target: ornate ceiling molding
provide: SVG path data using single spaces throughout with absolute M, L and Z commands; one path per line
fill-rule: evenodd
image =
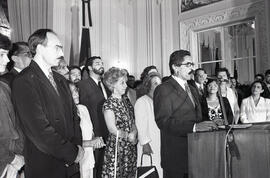
M 180 45 L 181 49 L 186 49 L 194 52 L 194 47 L 195 43 L 192 35 L 194 32 L 218 26 L 232 22 L 238 21 L 250 18 L 255 18 L 255 21 L 257 29 L 256 35 L 258 40 L 256 44 L 258 51 L 257 57 L 261 59 L 266 58 L 267 60 L 267 38 L 263 37 L 267 33 L 266 24 L 265 9 L 265 5 L 264 1 L 258 1 L 260 2 L 250 3 L 244 5 L 223 10 L 194 18 L 189 19 L 179 22 L 180 32 Z

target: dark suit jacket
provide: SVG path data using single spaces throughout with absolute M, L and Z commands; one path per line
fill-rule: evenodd
M 155 90 L 154 95 L 154 109 L 155 119 L 157 124 L 160 129 L 161 133 L 161 165 L 164 169 L 176 172 L 187 173 L 188 171 L 188 153 L 187 134 L 193 132 L 194 124 L 202 120 L 201 109 L 198 97 L 194 88 L 190 85 L 190 89 L 194 97 L 196 103 L 196 107 L 194 107 L 186 91 L 178 84 L 176 80 L 170 77 L 167 81 L 158 86 Z
M 9 72 L 5 74 L 0 77 L 0 80 L 6 83 L 11 87 L 11 84 L 16 76 L 20 73 L 19 72 L 13 68 L 9 71 Z
M 32 61 L 29 66 L 18 75 L 13 82 L 12 95 L 15 107 L 18 113 L 22 129 L 26 137 L 25 142 L 24 154 L 25 158 L 25 175 L 29 178 L 65 178 L 78 173 L 79 169 L 78 164 L 74 163 L 78 153 L 78 149 L 77 145 L 80 145 L 82 141 L 79 120 L 73 100 L 66 80 L 59 74 L 53 72 L 54 79 L 57 85 L 59 96 L 49 81 L 36 62 Z
M 106 141 L 106 139 L 108 135 L 108 131 L 104 118 L 102 110 L 103 104 L 105 101 L 105 99 L 102 92 L 98 86 L 92 78 L 90 77 L 89 79 L 83 80 L 78 83 L 80 100 L 80 103 L 86 106 L 88 110 L 93 124 L 93 128 L 95 136 L 102 136 Z M 107 93 L 108 98 L 110 94 L 109 92 L 108 92 Z
M 222 97 L 224 105 L 227 118 L 229 124 L 232 124 L 233 120 L 233 115 L 228 99 L 226 97 Z M 209 120 L 208 110 L 208 106 L 206 98 L 201 101 L 203 101 L 201 106 L 202 108 L 202 112 L 204 122 L 205 121 L 209 121 L 210 119 Z
M 199 96 L 200 100 L 201 100 L 203 96 L 204 96 L 206 92 L 204 91 L 203 92 L 201 96 L 200 93 L 198 86 L 196 84 L 195 80 L 188 80 L 188 84 L 192 86 L 196 89 L 196 91 Z M 205 91 L 206 87 L 204 87 L 204 89 Z

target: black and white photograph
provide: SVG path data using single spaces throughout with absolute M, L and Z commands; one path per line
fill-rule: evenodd
M 222 0 L 181 0 L 181 12 L 183 12 L 193 9 L 204 6 L 214 3 L 221 1 L 224 1 Z
M 0 178 L 270 178 L 270 19 L 270 0 L 0 0 Z

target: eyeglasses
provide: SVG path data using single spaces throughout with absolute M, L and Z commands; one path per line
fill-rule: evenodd
M 18 56 L 26 57 L 30 57 L 31 59 L 32 55 L 30 51 L 26 51 L 28 52 L 23 52 L 17 55 Z
M 186 62 L 188 63 L 184 63 L 176 65 L 176 66 L 181 67 L 179 66 L 183 65 L 187 67 L 193 67 L 195 64 L 192 62 Z

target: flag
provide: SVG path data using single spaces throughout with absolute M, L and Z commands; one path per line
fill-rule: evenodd
M 81 39 L 81 45 L 80 54 L 79 65 L 82 66 L 84 65 L 86 60 L 91 56 L 91 51 L 90 36 L 90 32 L 88 27 L 85 27 L 85 14 L 86 16 L 85 9 L 85 5 L 87 5 L 89 26 L 90 28 L 92 25 L 91 11 L 90 4 L 90 0 L 82 0 L 82 21 L 83 25 Z
M 219 61 L 219 55 L 218 54 L 219 50 L 220 49 L 216 48 L 215 56 L 215 60 L 218 61 Z M 219 63 L 221 62 L 216 62 L 215 70 L 215 74 L 217 74 L 217 70 L 218 71 L 220 67 Z
M 238 77 L 238 73 L 236 63 L 235 59 L 234 61 L 234 77 L 236 80 L 237 82 Z

